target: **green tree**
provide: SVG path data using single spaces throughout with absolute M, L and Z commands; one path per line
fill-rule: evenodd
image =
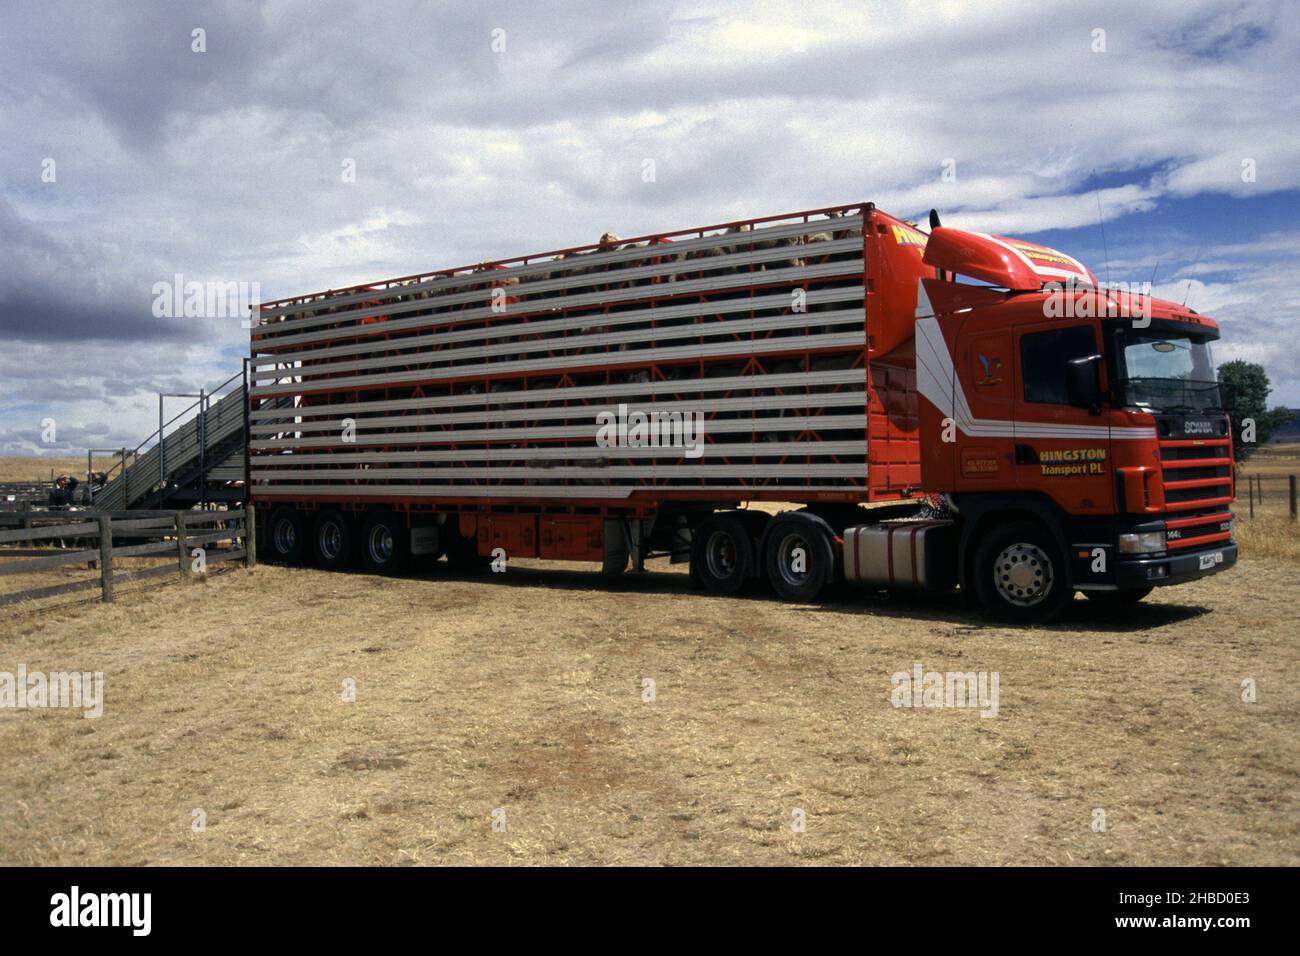
M 1291 419 L 1293 413 L 1281 406 L 1269 411 L 1267 401 L 1271 386 L 1263 365 L 1238 359 L 1227 362 L 1218 368 L 1218 381 L 1225 386 L 1224 397 L 1232 417 L 1234 436 L 1234 452 L 1237 461 L 1243 461 L 1261 445 L 1267 442 L 1276 429 Z M 1253 422 L 1253 441 L 1244 441 L 1243 434 Z

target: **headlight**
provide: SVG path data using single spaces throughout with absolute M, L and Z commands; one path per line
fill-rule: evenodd
M 1164 551 L 1167 545 L 1165 531 L 1121 534 L 1119 538 L 1119 552 L 1127 554 L 1140 554 Z

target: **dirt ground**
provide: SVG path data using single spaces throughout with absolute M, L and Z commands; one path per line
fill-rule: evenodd
M 458 577 L 437 568 L 402 580 L 268 567 L 223 572 L 192 585 L 144 584 L 111 606 L 85 602 L 44 610 L 0 609 L 0 671 L 85 670 L 105 673 L 104 716 L 88 720 L 75 710 L 0 710 L 0 864 L 1295 864 L 1300 862 L 1300 697 L 1296 563 L 1247 558 L 1234 572 L 1154 594 L 1147 604 L 1109 615 L 1079 598 L 1059 625 L 1039 630 L 1002 629 L 961 610 L 955 597 L 896 598 L 853 592 L 825 606 L 786 606 L 768 597 L 713 598 L 691 593 L 679 568 L 605 584 L 595 573 L 536 562 L 517 562 L 503 574 Z M 997 716 L 966 708 L 894 708 L 891 676 L 920 665 L 927 671 L 997 672 Z M 1243 681 L 1254 681 L 1257 700 L 1243 702 Z

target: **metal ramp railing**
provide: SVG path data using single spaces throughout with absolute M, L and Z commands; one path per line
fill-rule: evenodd
M 202 495 L 207 482 L 243 480 L 243 466 L 246 392 L 242 370 L 213 389 L 211 398 L 238 381 L 229 392 L 209 404 L 209 397 L 197 400 L 166 422 L 131 451 L 123 455 L 107 473 L 107 481 L 94 496 L 93 506 L 100 511 L 161 507 L 176 497 Z M 175 423 L 197 409 L 199 413 L 181 425 Z

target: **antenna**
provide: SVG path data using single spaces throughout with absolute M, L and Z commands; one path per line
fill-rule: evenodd
M 1109 288 L 1110 284 L 1108 252 L 1105 235 L 1100 190 L 1099 186 L 1096 186 L 1095 191 L 1098 206 L 1099 220 L 1099 225 L 1103 246 L 1103 251 L 1106 270 L 1106 283 Z M 1094 179 L 1096 174 L 1095 167 L 1093 173 Z
M 1192 268 L 1189 272 L 1189 276 L 1184 298 L 1182 305 L 1185 309 L 1190 293 L 1190 286 L 1193 278 L 1191 274 L 1199 264 L 1201 253 L 1203 246 L 1198 246 Z

